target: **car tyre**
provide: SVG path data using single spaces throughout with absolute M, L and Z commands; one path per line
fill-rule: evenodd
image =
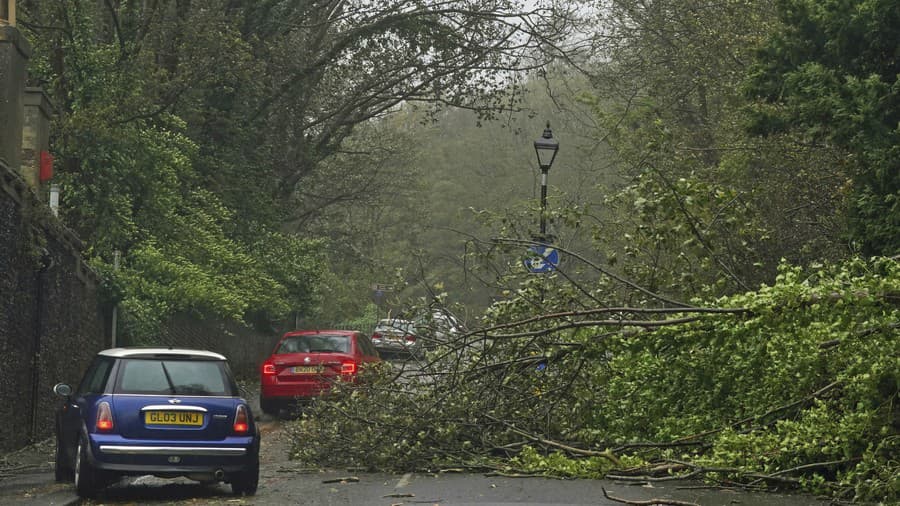
M 65 456 L 65 452 L 60 442 L 60 438 L 57 436 L 56 440 L 54 473 L 56 482 L 72 482 L 74 478 L 74 472 Z
M 259 400 L 260 404 L 260 407 L 263 413 L 273 416 L 279 414 L 279 408 L 277 402 L 271 399 L 267 399 L 261 396 Z
M 91 465 L 88 456 L 87 443 L 83 437 L 80 436 L 77 449 L 74 472 L 74 477 L 76 492 L 78 496 L 85 498 L 94 498 L 101 487 L 100 472 Z
M 258 488 L 259 474 L 259 463 L 258 446 L 252 462 L 246 469 L 235 474 L 231 480 L 231 486 L 233 494 L 237 496 L 243 495 L 248 496 L 255 495 Z

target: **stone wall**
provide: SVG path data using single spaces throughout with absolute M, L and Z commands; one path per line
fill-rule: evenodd
M 42 92 L 25 90 L 26 64 L 31 54 L 30 44 L 15 27 L 0 25 L 0 418 L 10 430 L 0 431 L 0 450 L 11 450 L 48 437 L 52 434 L 55 410 L 60 402 L 51 389 L 58 382 L 77 383 L 91 358 L 106 342 L 103 330 L 104 315 L 97 298 L 97 279 L 86 266 L 81 255 L 82 245 L 76 236 L 62 225 L 39 200 L 36 192 L 39 187 L 35 162 L 41 149 L 46 149 L 49 136 L 49 103 Z M 32 169 L 29 185 L 21 175 L 23 149 Z M 26 97 L 31 97 L 35 112 L 26 123 Z
M 93 355 L 111 344 L 111 308 L 103 305 L 98 291 L 99 281 L 82 259 L 80 240 L 62 225 L 37 198 L 23 179 L 0 162 L 0 418 L 10 427 L 18 427 L 22 430 L 0 431 L 0 450 L 10 450 L 53 436 L 54 413 L 61 401 L 51 390 L 57 382 L 64 382 L 76 387 Z M 260 332 L 233 321 L 207 320 L 185 314 L 173 317 L 150 343 L 136 343 L 127 335 L 118 336 L 120 346 L 144 344 L 213 350 L 227 356 L 236 377 L 248 381 L 258 380 L 259 365 L 271 351 L 278 338 L 276 334 Z
M 51 391 L 56 382 L 77 383 L 91 357 L 104 347 L 107 339 L 104 333 L 105 311 L 98 302 L 96 278 L 83 262 L 78 239 L 49 214 L 20 176 L 0 163 L 0 295 L 0 417 L 8 427 L 16 427 L 20 430 L 0 431 L 0 449 L 9 450 L 52 436 L 53 414 L 60 401 Z

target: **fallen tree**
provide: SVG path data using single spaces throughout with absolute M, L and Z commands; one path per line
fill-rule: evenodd
M 522 476 L 604 477 L 641 482 L 699 478 L 715 485 L 757 490 L 793 488 L 849 499 L 888 500 L 898 499 L 898 386 L 900 268 L 894 259 L 858 260 L 810 271 L 784 265 L 774 286 L 690 307 L 651 309 L 625 307 L 553 312 L 536 316 L 495 307 L 488 325 L 434 346 L 425 361 L 407 369 L 385 369 L 368 388 L 346 387 L 341 393 L 315 405 L 291 428 L 295 438 L 293 457 L 322 465 L 339 464 L 397 471 L 463 469 Z

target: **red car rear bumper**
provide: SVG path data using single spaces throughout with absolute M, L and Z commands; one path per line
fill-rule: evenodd
M 318 396 L 328 392 L 331 388 L 331 382 L 324 382 L 320 383 L 277 384 L 261 385 L 261 397 L 269 399 L 311 398 Z

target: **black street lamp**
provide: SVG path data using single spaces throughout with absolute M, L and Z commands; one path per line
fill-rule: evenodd
M 534 141 L 534 146 L 541 171 L 541 193 L 540 226 L 540 241 L 547 241 L 546 226 L 546 209 L 547 187 L 548 172 L 552 165 L 560 145 L 552 136 L 549 120 L 545 129 L 541 137 Z

